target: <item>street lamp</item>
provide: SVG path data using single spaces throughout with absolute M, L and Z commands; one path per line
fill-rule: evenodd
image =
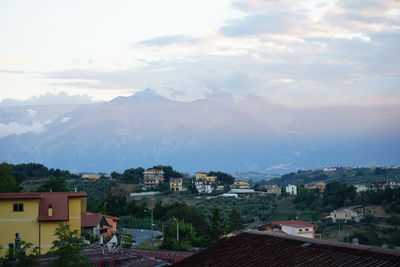
M 177 226 L 176 231 L 176 239 L 178 243 L 179 241 L 179 220 L 175 218 L 173 220 L 177 222 L 176 228 Z

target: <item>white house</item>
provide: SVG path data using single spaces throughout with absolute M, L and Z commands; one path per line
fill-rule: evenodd
M 292 185 L 290 184 L 286 186 L 285 191 L 289 194 L 293 195 L 297 195 L 297 187 L 296 185 Z
M 196 190 L 197 188 L 198 193 L 211 193 L 213 190 L 212 186 L 212 182 L 211 181 L 199 180 L 195 182 Z
M 369 189 L 370 188 L 365 185 L 357 184 L 358 185 L 354 185 L 356 189 L 356 193 L 359 193 L 364 191 L 368 191 Z
M 317 227 L 317 225 L 316 225 L 302 221 L 294 220 L 292 221 L 282 221 L 272 222 L 272 223 L 280 226 L 282 231 L 288 234 L 305 237 L 314 238 L 315 236 L 315 231 Z

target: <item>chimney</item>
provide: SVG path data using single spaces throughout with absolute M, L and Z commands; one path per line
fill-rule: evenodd
M 75 192 L 77 192 L 77 188 L 75 186 L 74 191 Z
M 48 215 L 49 217 L 53 216 L 53 209 L 51 204 L 49 205 L 48 206 Z
M 358 245 L 359 243 L 359 239 L 357 238 L 353 238 L 352 241 L 352 243 Z

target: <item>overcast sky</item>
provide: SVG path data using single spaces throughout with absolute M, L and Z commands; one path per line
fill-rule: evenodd
M 359 1 L 307 0 L 303 1 L 281 0 L 266 1 L 256 0 L 93 0 L 1 0 L 0 8 L 0 100 L 7 98 L 25 99 L 42 94 L 65 92 L 70 95 L 85 94 L 96 100 L 107 100 L 120 95 L 129 95 L 147 88 L 152 88 L 162 95 L 180 100 L 191 100 L 216 95 L 220 96 L 230 94 L 237 97 L 249 95 L 262 96 L 273 102 L 289 105 L 315 105 L 348 104 L 367 105 L 400 103 L 400 2 L 396 0 L 369 0 Z

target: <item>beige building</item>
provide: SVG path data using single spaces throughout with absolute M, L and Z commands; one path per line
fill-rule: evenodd
M 322 182 L 318 182 L 320 183 L 314 183 L 305 185 L 305 188 L 308 189 L 319 189 L 317 190 L 321 193 L 324 193 L 326 189 L 326 184 Z
M 257 229 L 260 231 L 265 231 L 281 233 L 298 236 L 310 238 L 315 238 L 316 236 L 315 232 L 317 228 L 317 225 L 298 220 L 293 220 L 291 221 L 278 221 L 272 222 L 268 224 L 260 226 Z
M 342 208 L 344 209 L 335 210 L 328 216 L 326 217 L 328 218 L 332 218 L 333 222 L 336 222 L 336 220 L 345 220 L 343 221 L 351 220 L 355 220 L 357 219 L 359 215 L 357 211 L 350 209 L 346 208 Z
M 265 185 L 264 187 L 266 192 L 270 194 L 274 194 L 279 195 L 281 194 L 281 188 L 277 185 L 275 184 L 271 184 L 273 185 Z
M 84 174 L 80 177 L 83 179 L 97 180 L 98 179 L 102 176 L 98 174 Z
M 249 184 L 247 180 L 235 180 L 233 184 L 232 186 L 231 184 L 231 188 L 238 189 L 249 189 Z
M 197 181 L 201 180 L 211 182 L 213 185 L 216 182 L 217 178 L 216 176 L 208 176 L 208 173 L 204 172 L 198 172 L 196 173 L 195 174 L 195 181 Z
M 169 180 L 170 186 L 170 190 L 173 191 L 183 191 L 183 179 L 181 178 L 170 178 L 170 182 Z
M 147 170 L 143 172 L 143 182 L 146 188 L 151 188 L 156 187 L 161 183 L 164 181 L 164 171 L 156 169 L 147 169 Z

